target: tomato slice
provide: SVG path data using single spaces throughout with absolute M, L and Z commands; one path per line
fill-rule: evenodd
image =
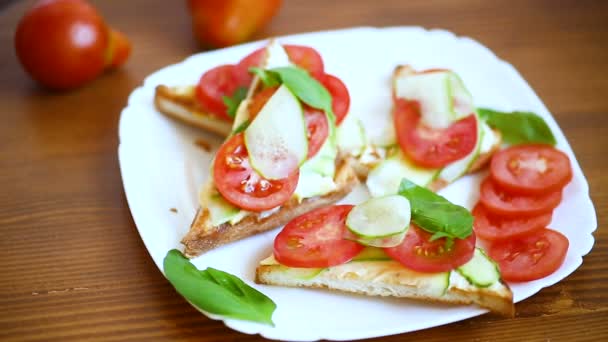
M 474 208 L 472 212 L 474 219 L 474 230 L 479 238 L 490 241 L 495 241 L 516 238 L 546 227 L 550 224 L 552 217 L 551 212 L 532 217 L 504 218 L 490 214 L 480 202 Z
M 328 137 L 329 133 L 329 126 L 327 116 L 323 111 L 306 106 L 304 112 L 305 119 L 307 127 L 308 149 L 308 159 L 310 159 L 316 155 Z
M 348 90 L 342 81 L 338 78 L 334 76 L 326 73 L 322 80 L 322 85 L 328 90 L 332 97 L 332 109 L 336 117 L 336 125 L 339 125 L 347 115 L 350 105 L 350 98 Z
M 226 112 L 227 108 L 223 101 L 223 96 L 232 96 L 237 89 L 239 85 L 233 75 L 234 65 L 222 65 L 206 71 L 201 77 L 195 91 L 196 97 L 203 109 L 216 116 L 227 121 L 233 121 Z
M 308 149 L 308 159 L 314 157 L 319 151 L 329 135 L 329 126 L 326 114 L 322 111 L 304 105 L 304 115 L 307 127 Z M 251 120 L 256 116 L 268 100 L 279 87 L 269 87 L 262 90 L 254 95 L 248 107 Z
M 502 189 L 493 182 L 491 177 L 487 177 L 481 184 L 480 193 L 480 200 L 488 211 L 493 214 L 507 218 L 527 217 L 549 213 L 558 206 L 561 200 L 561 190 L 555 191 L 547 194 L 537 195 L 531 195 L 527 196 L 510 194 Z
M 504 280 L 517 282 L 535 280 L 548 276 L 557 270 L 562 264 L 565 258 L 569 245 L 568 239 L 562 234 L 554 230 L 548 229 L 542 229 L 517 239 L 512 239 L 494 243 L 489 248 L 489 256 L 497 262 L 501 271 L 501 275 Z
M 429 273 L 446 272 L 462 265 L 467 262 L 473 257 L 476 240 L 474 231 L 467 239 L 454 239 L 454 242 L 450 249 L 445 248 L 446 241 L 444 237 L 430 242 L 432 235 L 416 226 L 411 224 L 402 243 L 397 246 L 383 249 L 389 256 L 403 265 L 408 268 L 416 271 Z
M 274 243 L 274 257 L 281 264 L 291 267 L 314 268 L 323 268 L 342 264 L 348 262 L 360 252 L 365 247 L 355 242 L 344 239 L 344 235 L 347 230 L 345 223 L 346 217 L 352 208 L 352 205 L 336 205 L 317 209 L 300 216 L 290 221 L 276 237 Z
M 243 134 L 241 133 L 232 137 L 221 146 L 216 155 L 213 166 L 213 174 L 215 183 L 218 190 L 227 201 L 242 209 L 253 211 L 262 211 L 271 209 L 283 204 L 290 199 L 296 188 L 299 176 L 299 170 L 295 171 L 286 178 L 277 180 L 267 180 L 250 167 Z
M 492 158 L 491 165 L 491 174 L 494 181 L 502 188 L 509 192 L 527 195 L 534 194 L 541 194 L 560 190 L 572 179 L 572 171 L 568 156 L 564 153 L 548 145 L 518 145 L 510 147 L 499 152 Z
M 306 46 L 294 45 L 283 45 L 288 55 L 291 62 L 308 71 L 312 76 L 318 80 L 322 80 L 324 75 L 324 66 L 322 58 L 318 52 L 314 48 Z
M 248 55 L 241 59 L 234 69 L 234 75 L 239 85 L 247 87 L 250 85 L 253 79 L 253 75 L 249 72 L 249 68 L 253 67 L 257 67 L 261 66 L 265 57 L 265 46 L 254 51 Z
M 393 116 L 399 144 L 404 153 L 420 166 L 430 168 L 440 168 L 464 157 L 475 148 L 477 141 L 477 121 L 474 113 L 454 123 L 446 129 L 433 129 L 421 123 L 420 107 L 418 102 L 396 99 Z

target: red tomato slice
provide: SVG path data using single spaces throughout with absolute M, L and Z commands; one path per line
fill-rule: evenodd
M 548 193 L 560 190 L 572 179 L 572 171 L 568 156 L 564 153 L 548 145 L 516 145 L 503 150 L 494 155 L 491 162 L 491 174 L 494 182 L 507 191 L 524 195 Z
M 552 217 L 552 213 L 550 212 L 540 215 L 528 218 L 524 217 L 512 218 L 503 218 L 489 214 L 480 202 L 474 208 L 472 212 L 474 219 L 474 230 L 479 238 L 490 241 L 495 241 L 516 238 L 546 227 L 550 224 Z
M 432 235 L 412 224 L 409 228 L 403 241 L 400 245 L 393 247 L 384 249 L 389 256 L 406 267 L 415 271 L 431 273 L 444 272 L 451 270 L 462 265 L 470 260 L 473 256 L 476 239 L 474 231 L 467 239 L 454 239 L 454 243 L 449 250 L 445 250 L 445 238 L 441 238 L 434 241 L 429 241 Z
M 253 75 L 249 72 L 249 68 L 254 67 L 258 67 L 262 64 L 265 57 L 265 46 L 254 51 L 245 57 L 235 66 L 234 71 L 234 75 L 237 80 L 239 85 L 247 87 L 250 85 L 253 79 Z
M 454 123 L 446 129 L 434 129 L 422 124 L 419 104 L 415 101 L 407 101 L 399 98 L 395 102 L 394 117 L 394 122 L 397 134 L 397 139 L 402 150 L 419 166 L 430 168 L 440 168 L 464 157 L 475 148 L 477 141 L 477 122 L 474 113 Z
M 324 112 L 305 105 L 304 108 L 304 115 L 307 127 L 308 147 L 308 159 L 314 157 L 318 152 L 329 135 L 329 127 L 327 117 Z M 252 120 L 259 112 L 268 100 L 279 87 L 270 87 L 264 89 L 253 96 L 248 108 Z
M 501 271 L 501 275 L 504 280 L 517 282 L 535 280 L 548 276 L 557 270 L 562 264 L 565 258 L 569 245 L 568 239 L 562 234 L 556 231 L 549 229 L 542 229 L 517 239 L 512 239 L 494 243 L 489 248 L 489 256 L 497 262 Z
M 348 262 L 360 252 L 364 247 L 356 242 L 345 240 L 343 236 L 347 229 L 345 223 L 346 217 L 352 208 L 352 205 L 336 205 L 317 209 L 300 216 L 290 221 L 276 237 L 274 243 L 274 256 L 279 263 L 291 267 L 314 268 L 323 268 L 342 264 Z
M 332 97 L 332 109 L 336 117 L 336 125 L 339 125 L 346 116 L 348 112 L 350 105 L 350 98 L 348 90 L 342 81 L 338 78 L 332 75 L 325 74 L 321 82 L 326 89 L 328 90 Z
M 223 101 L 223 96 L 232 96 L 237 89 L 239 85 L 233 75 L 234 65 L 222 65 L 209 70 L 203 74 L 196 88 L 196 97 L 203 109 L 218 117 L 227 121 L 233 121 L 226 112 L 227 108 Z
M 310 159 L 316 155 L 328 137 L 329 133 L 329 126 L 326 114 L 322 111 L 306 106 L 305 109 L 304 114 L 307 127 L 308 147 L 308 159 Z
M 482 182 L 480 190 L 480 200 L 488 211 L 493 214 L 506 218 L 528 217 L 550 213 L 554 208 L 558 206 L 561 200 L 561 190 L 555 191 L 547 194 L 526 196 L 522 195 L 514 195 L 506 192 L 494 183 L 490 176 Z
M 267 180 L 260 175 L 250 166 L 242 132 L 232 137 L 223 144 L 218 151 L 214 160 L 213 171 L 214 180 L 218 190 L 227 201 L 242 209 L 253 211 L 262 211 L 274 208 L 283 204 L 290 199 L 296 188 L 299 176 L 299 169 L 286 178 L 278 180 Z
M 308 71 L 312 76 L 318 80 L 322 80 L 324 75 L 324 66 L 322 58 L 318 52 L 314 48 L 306 46 L 294 45 L 283 45 L 289 57 L 290 61 L 302 68 Z

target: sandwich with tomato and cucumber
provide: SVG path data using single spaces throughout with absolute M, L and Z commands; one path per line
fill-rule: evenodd
M 154 102 L 158 111 L 168 116 L 219 135 L 224 137 L 229 135 L 233 128 L 233 123 L 239 103 L 249 95 L 254 76 L 249 70 L 253 67 L 269 68 L 284 66 L 288 62 L 308 71 L 310 75 L 322 84 L 332 95 L 332 107 L 338 126 L 345 117 L 349 108 L 350 100 L 347 88 L 338 77 L 325 73 L 322 57 L 314 48 L 308 46 L 287 44 L 281 45 L 271 39 L 267 45 L 256 50 L 244 57 L 237 64 L 226 64 L 217 66 L 203 73 L 197 85 L 160 85 L 156 87 Z
M 294 287 L 319 288 L 375 296 L 387 296 L 456 304 L 475 304 L 497 313 L 510 316 L 514 312 L 512 291 L 502 280 L 499 268 L 483 249 L 476 247 L 476 236 L 473 228 L 473 218 L 467 209 L 456 205 L 429 190 L 404 178 L 396 194 L 372 198 L 358 205 L 337 205 L 321 208 L 298 217 L 289 222 L 275 238 L 272 255 L 261 261 L 256 271 L 256 281 L 263 284 Z
M 437 191 L 466 174 L 476 171 L 485 165 L 493 153 L 499 148 L 501 141 L 500 131 L 492 129 L 480 117 L 474 105 L 472 97 L 461 79 L 455 72 L 445 69 L 433 69 L 418 71 L 409 66 L 398 66 L 394 71 L 392 79 L 393 109 L 392 115 L 393 121 L 388 128 L 393 132 L 394 139 L 387 139 L 382 146 L 376 147 L 387 157 L 372 164 L 366 182 L 372 196 L 378 196 L 396 193 L 401 178 L 405 177 L 417 184 Z
M 293 218 L 311 210 L 334 203 L 349 193 L 359 182 L 347 159 L 341 157 L 338 151 L 336 133 L 337 120 L 334 110 L 332 93 L 308 71 L 292 63 L 285 49 L 274 40 L 266 47 L 267 61 L 262 67 L 252 67 L 253 80 L 245 98 L 240 101 L 235 111 L 230 134 L 217 152 L 211 166 L 211 175 L 199 194 L 200 207 L 188 233 L 182 240 L 186 256 L 193 257 L 217 246 L 283 225 Z

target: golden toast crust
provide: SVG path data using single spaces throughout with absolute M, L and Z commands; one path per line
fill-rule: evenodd
M 350 193 L 359 182 L 349 160 L 345 159 L 338 163 L 334 180 L 337 186 L 337 190 L 322 196 L 304 199 L 299 203 L 293 200 L 285 204 L 276 212 L 262 219 L 257 215 L 249 215 L 239 222 L 233 225 L 226 223 L 216 227 L 212 226 L 207 208 L 200 208 L 193 222 L 189 231 L 181 241 L 185 248 L 184 254 L 188 257 L 195 257 L 209 250 L 230 242 L 236 241 L 252 235 L 276 228 L 285 224 L 294 218 L 312 210 L 335 203 Z

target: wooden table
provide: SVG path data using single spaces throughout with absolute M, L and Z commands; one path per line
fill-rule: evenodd
M 123 193 L 117 158 L 117 121 L 131 91 L 151 72 L 197 52 L 184 1 L 94 1 L 108 21 L 131 37 L 135 51 L 126 66 L 72 92 L 53 94 L 37 87 L 21 69 L 12 50 L 14 28 L 30 1 L 15 2 L 0 11 L 0 265 L 0 341 L 39 340 L 157 340 L 257 340 L 261 337 L 240 334 L 198 313 L 176 293 L 154 265 L 136 231 Z M 608 1 L 574 1 L 390 0 L 358 1 L 288 0 L 277 18 L 257 37 L 365 25 L 418 25 L 443 28 L 475 38 L 518 69 L 550 109 L 567 136 L 588 179 L 600 225 L 608 219 L 608 97 Z M 608 231 L 600 228 L 595 234 L 596 244 L 580 269 L 557 284 L 516 305 L 517 315 L 512 319 L 483 316 L 437 328 L 384 338 L 388 340 L 442 341 L 446 340 L 515 341 L 608 340 Z

